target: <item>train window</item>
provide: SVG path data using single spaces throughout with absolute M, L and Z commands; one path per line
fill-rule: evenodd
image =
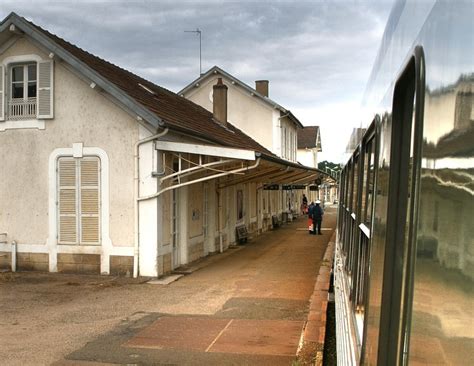
M 351 210 L 352 194 L 352 189 L 353 173 L 352 162 L 351 162 L 348 167 L 348 180 L 347 184 L 346 201 L 346 207 L 349 211 Z
M 411 58 L 402 74 L 395 84 L 393 98 L 391 132 L 390 144 L 389 179 L 384 261 L 378 356 L 378 364 L 400 364 L 405 363 L 407 355 L 408 341 L 407 325 L 410 321 L 410 299 L 412 288 L 415 240 L 417 227 L 416 218 L 416 203 L 418 196 L 420 165 L 420 153 L 422 142 L 422 121 L 424 101 L 424 79 L 423 52 L 418 46 L 415 50 L 415 56 Z
M 344 194 L 343 191 L 344 193 L 345 175 L 345 170 L 342 170 L 340 174 L 339 189 L 339 200 L 340 206 L 343 206 L 344 204 L 344 197 L 343 199 Z
M 361 178 L 362 180 L 361 201 L 361 222 L 365 222 L 366 209 L 367 189 L 367 181 L 368 181 L 367 177 L 368 165 L 367 146 L 365 145 L 364 147 L 362 159 L 362 169 L 363 169 Z
M 345 193 L 344 198 L 345 206 L 346 210 L 349 206 L 349 202 L 348 200 L 349 194 L 349 184 L 351 177 L 350 171 L 350 167 L 349 165 L 346 169 L 345 176 L 345 187 L 344 189 Z
M 372 215 L 371 209 L 374 195 L 375 165 L 375 140 L 373 136 L 367 143 L 365 151 L 365 158 L 366 160 L 364 165 L 365 169 L 365 175 L 364 173 L 365 183 L 364 190 L 365 196 L 363 202 L 364 202 L 363 221 L 370 230 L 371 225 Z
M 348 209 L 349 207 L 349 183 L 351 180 L 351 174 L 350 165 L 349 165 L 346 170 L 346 178 L 344 191 L 345 191 L 344 201 L 345 203 L 345 208 Z
M 359 160 L 359 155 L 356 155 L 354 159 L 353 179 L 352 190 L 352 202 L 351 209 L 353 213 L 357 213 L 358 189 L 358 180 Z

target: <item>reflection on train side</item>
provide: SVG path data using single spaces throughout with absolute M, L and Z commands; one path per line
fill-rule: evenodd
M 414 365 L 436 364 L 459 365 L 474 365 L 474 69 L 474 21 L 474 4 L 469 1 L 432 1 L 428 4 L 400 1 L 395 8 L 395 16 L 391 16 L 368 88 L 369 110 L 378 113 L 373 121 L 362 126 L 367 128 L 360 142 L 354 144 L 354 150 L 341 175 L 335 270 L 336 318 L 340 325 L 338 329 L 338 363 L 341 356 L 341 364 L 383 365 L 387 364 Z M 417 66 L 415 99 L 410 89 L 410 60 L 417 50 L 422 50 L 422 61 Z M 413 16 L 419 6 L 423 17 Z
M 474 316 L 474 184 L 474 108 L 473 88 L 474 74 L 461 76 L 455 84 L 431 92 L 427 91 L 425 107 L 425 135 L 421 176 L 421 190 L 412 317 L 409 362 L 464 365 L 473 362 L 474 336 L 473 320 Z

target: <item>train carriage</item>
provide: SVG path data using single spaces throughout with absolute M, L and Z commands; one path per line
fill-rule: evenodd
M 336 252 L 334 267 L 338 364 L 396 365 L 405 364 L 474 364 L 474 112 L 474 3 L 470 1 L 417 1 L 397 1 L 392 10 L 364 98 L 364 108 L 368 115 L 363 124 L 366 132 L 341 173 Z

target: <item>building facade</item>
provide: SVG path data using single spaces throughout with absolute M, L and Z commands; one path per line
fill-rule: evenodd
M 177 95 L 83 50 L 13 13 L 0 23 L 0 199 L 0 266 L 15 269 L 67 272 L 158 276 L 213 252 L 226 250 L 230 245 L 239 242 L 238 229 L 243 227 L 250 237 L 276 226 L 297 209 L 297 193 L 267 189 L 267 184 L 303 184 L 318 175 L 318 171 L 279 157 L 237 128 L 219 110 L 212 113 Z
M 213 87 L 220 77 L 228 89 L 228 120 L 234 125 L 277 156 L 293 162 L 297 162 L 297 138 L 299 130 L 303 128 L 302 124 L 291 112 L 269 98 L 269 80 L 257 80 L 254 89 L 215 65 L 200 77 L 189 84 L 178 93 L 188 99 L 200 105 L 208 110 L 213 112 Z
M 318 152 L 322 151 L 321 141 L 320 130 L 319 126 L 306 126 L 298 132 L 297 147 L 297 161 L 304 165 L 318 168 Z

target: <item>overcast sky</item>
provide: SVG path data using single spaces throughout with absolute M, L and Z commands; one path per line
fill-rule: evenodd
M 321 126 L 323 151 L 319 160 L 340 161 L 352 128 L 360 125 L 358 112 L 362 97 L 383 33 L 394 0 L 331 1 L 150 1 L 17 1 L 1 0 L 0 15 L 2 19 L 13 11 L 78 46 L 176 93 L 199 75 L 199 40 L 196 34 L 183 32 L 198 28 L 202 30 L 202 63 L 203 72 L 216 64 L 253 88 L 255 80 L 266 79 L 270 80 L 270 98 L 293 112 L 304 125 L 317 125 Z

